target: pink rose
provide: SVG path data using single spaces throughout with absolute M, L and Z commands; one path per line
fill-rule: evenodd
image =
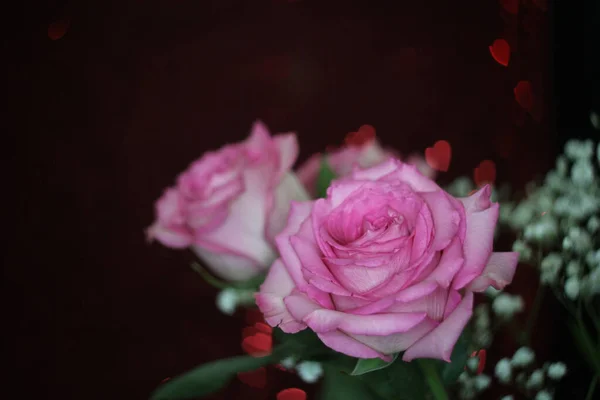
M 281 256 L 272 266 L 256 300 L 268 323 L 290 333 L 310 327 L 329 348 L 354 357 L 390 359 L 390 355 L 404 350 L 403 360 L 409 361 L 415 358 L 436 358 L 449 361 L 453 347 L 471 316 L 473 303 L 473 291 L 482 291 L 491 285 L 500 289 L 512 281 L 517 261 L 518 253 L 492 253 L 493 236 L 498 214 L 498 204 L 490 202 L 490 187 L 485 187 L 470 197 L 457 199 L 444 192 L 438 185 L 418 172 L 417 167 L 392 159 L 369 169 L 356 170 L 347 178 L 334 181 L 328 190 L 327 198 L 313 201 L 293 203 L 287 225 L 275 240 Z
M 301 184 L 290 170 L 297 157 L 298 147 L 296 136 L 292 133 L 270 136 L 266 127 L 260 122 L 256 122 L 248 139 L 244 142 L 226 146 L 217 151 L 206 153 L 178 177 L 176 186 L 167 189 L 156 204 L 156 221 L 148 230 L 149 238 L 156 239 L 166 246 L 176 248 L 191 247 L 215 274 L 225 279 L 233 281 L 247 279 L 268 268 L 276 257 L 274 238 L 285 226 L 291 200 L 307 200 L 308 196 Z
M 369 168 L 387 160 L 393 157 L 399 158 L 399 156 L 395 151 L 388 149 L 384 149 L 375 138 L 371 138 L 360 144 L 350 144 L 327 154 L 327 161 L 337 177 L 344 177 L 351 173 L 354 167 Z M 316 184 L 324 154 L 318 153 L 313 155 L 298 168 L 297 173 L 298 177 L 313 197 L 316 195 Z M 414 154 L 408 158 L 407 163 L 416 165 L 420 172 L 429 177 L 434 179 L 436 175 L 436 171 L 430 168 L 422 157 Z

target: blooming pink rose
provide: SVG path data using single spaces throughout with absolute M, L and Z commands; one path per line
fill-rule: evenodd
M 449 361 L 453 347 L 471 316 L 473 303 L 473 291 L 482 291 L 491 285 L 499 289 L 511 282 L 517 262 L 518 253 L 492 253 L 493 236 L 498 214 L 498 204 L 490 202 L 490 188 L 486 187 L 468 198 L 454 198 L 419 172 L 417 167 L 392 159 L 369 169 L 356 170 L 347 178 L 334 181 L 328 190 L 326 198 L 313 201 L 293 202 L 287 225 L 275 240 L 281 256 L 272 266 L 256 300 L 268 323 L 292 334 L 309 326 L 327 346 L 341 353 L 360 358 L 381 358 L 388 361 L 392 354 L 404 351 L 403 360 L 409 361 L 415 358 L 436 358 Z
M 248 139 L 244 142 L 226 146 L 217 151 L 206 153 L 178 177 L 176 186 L 167 189 L 156 204 L 156 221 L 148 230 L 148 237 L 156 239 L 166 246 L 176 248 L 191 247 L 215 274 L 225 279 L 233 281 L 247 279 L 268 268 L 276 257 L 274 246 L 274 236 L 285 226 L 291 200 L 308 200 L 308 195 L 294 174 L 290 170 L 297 157 L 298 147 L 296 136 L 292 133 L 270 136 L 266 127 L 260 122 L 256 122 Z
M 383 148 L 374 137 L 360 144 L 349 144 L 337 150 L 330 152 L 326 155 L 328 163 L 335 173 L 337 177 L 344 177 L 351 173 L 354 167 L 368 168 L 376 165 L 393 157 L 399 158 L 399 156 L 395 151 Z M 324 154 L 318 153 L 313 155 L 298 168 L 297 173 L 298 177 L 313 197 L 316 195 L 316 184 Z M 407 163 L 416 165 L 420 172 L 429 177 L 434 179 L 436 175 L 436 171 L 429 167 L 423 158 L 413 153 L 408 159 Z

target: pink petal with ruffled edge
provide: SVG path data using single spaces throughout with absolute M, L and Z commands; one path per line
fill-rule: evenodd
M 455 237 L 449 246 L 444 250 L 437 266 L 426 279 L 435 281 L 442 286 L 446 288 L 450 286 L 452 280 L 464 264 L 462 245 L 459 237 Z
M 441 359 L 447 362 L 451 362 L 450 358 L 454 345 L 463 331 L 472 314 L 473 302 L 473 292 L 468 292 L 460 303 L 456 308 L 441 324 L 420 339 L 406 350 L 403 356 L 403 361 L 410 361 L 416 358 L 426 358 Z
M 426 318 L 419 324 L 405 333 L 400 333 L 384 336 L 350 335 L 355 339 L 361 343 L 383 354 L 394 354 L 405 350 L 426 334 L 439 325 L 439 322 Z
M 353 180 L 367 180 L 376 181 L 385 176 L 395 171 L 401 163 L 397 160 L 391 158 L 370 168 L 364 169 L 359 168 L 361 167 L 355 167 L 351 175 Z
M 273 264 L 264 282 L 260 288 L 260 292 L 255 294 L 256 304 L 264 315 L 268 324 L 274 327 L 278 326 L 285 332 L 290 333 L 294 333 L 306 328 L 306 325 L 300 321 L 294 319 L 287 309 L 284 302 L 284 298 L 292 293 L 295 285 L 284 266 L 281 260 L 277 259 Z
M 267 238 L 270 242 L 274 242 L 277 235 L 282 232 L 287 223 L 290 207 L 292 201 L 305 201 L 310 200 L 309 195 L 294 175 L 290 173 L 286 173 L 279 184 L 274 190 L 272 202 L 267 217 L 266 229 L 265 233 Z
M 307 191 L 312 197 L 316 197 L 316 183 L 319 173 L 323 155 L 319 153 L 314 154 L 299 167 L 296 171 L 296 175 Z
M 442 190 L 435 182 L 421 174 L 417 168 L 413 165 L 406 164 L 399 161 L 395 161 L 399 167 L 393 172 L 386 176 L 383 180 L 388 181 L 399 180 L 411 186 L 414 191 L 419 192 L 430 192 Z
M 382 354 L 347 335 L 339 331 L 334 331 L 330 332 L 317 334 L 323 343 L 330 348 L 336 351 L 353 357 L 365 359 L 372 358 L 380 358 L 383 360 L 388 362 L 392 360 L 393 357 Z
M 445 311 L 447 307 L 447 302 L 449 295 L 449 291 L 447 288 L 439 287 L 430 294 L 415 300 L 407 302 L 396 302 L 384 311 L 388 313 L 394 312 L 401 313 L 425 313 L 430 318 L 437 321 L 441 321 L 443 319 Z
M 273 137 L 273 141 L 276 147 L 279 151 L 280 160 L 279 165 L 279 176 L 281 177 L 290 170 L 296 161 L 299 151 L 299 147 L 296 135 L 295 133 L 287 133 L 283 134 L 278 134 Z
M 460 214 L 454 207 L 449 199 L 447 194 L 444 191 L 440 190 L 435 192 L 426 192 L 420 194 L 427 204 L 432 214 L 435 232 L 433 240 L 430 245 L 432 250 L 437 251 L 442 250 L 447 247 L 456 235 L 458 231 L 460 219 Z
M 453 285 L 454 288 L 459 289 L 467 285 L 474 279 L 481 274 L 492 252 L 495 227 L 498 218 L 499 204 L 490 202 L 491 188 L 487 185 L 470 197 L 458 199 L 464 206 L 466 226 L 466 231 L 463 250 L 465 261 L 464 265 L 455 278 Z
M 294 319 L 298 321 L 302 321 L 306 316 L 316 310 L 322 309 L 321 306 L 310 299 L 303 293 L 296 290 L 289 295 L 285 297 L 284 302 L 288 311 L 292 315 Z
M 476 278 L 467 286 L 467 290 L 478 292 L 484 291 L 490 286 L 500 290 L 512 282 L 518 262 L 519 253 L 515 252 L 495 252 L 492 253 L 482 274 Z
M 426 317 L 426 313 L 385 313 L 369 315 L 356 315 L 344 313 L 333 310 L 320 309 L 308 314 L 303 320 L 311 329 L 318 333 L 329 332 L 338 329 L 350 334 L 384 336 L 396 333 L 406 332 L 421 322 Z
M 304 287 L 306 283 L 302 273 L 302 266 L 300 261 L 290 242 L 290 236 L 295 235 L 306 218 L 309 218 L 314 202 L 309 201 L 307 202 L 293 202 L 292 201 L 287 224 L 280 234 L 276 236 L 275 241 L 281 257 L 288 272 L 298 288 Z

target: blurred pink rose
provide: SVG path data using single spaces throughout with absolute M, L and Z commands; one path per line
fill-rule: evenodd
M 351 173 L 354 167 L 369 168 L 387 160 L 393 157 L 399 158 L 399 155 L 393 150 L 383 148 L 376 138 L 371 138 L 361 143 L 349 144 L 339 149 L 326 153 L 327 160 L 332 169 L 338 177 L 344 177 Z M 298 177 L 313 197 L 316 195 L 316 184 L 324 154 L 318 153 L 313 155 L 297 169 L 297 173 Z M 423 158 L 415 153 L 408 158 L 407 163 L 416 165 L 420 172 L 429 177 L 434 179 L 436 175 L 436 171 L 429 167 Z
M 285 226 L 291 200 L 308 200 L 308 195 L 294 174 L 290 170 L 297 157 L 298 147 L 296 136 L 292 133 L 270 136 L 266 127 L 260 122 L 256 122 L 248 139 L 244 142 L 226 146 L 217 151 L 206 153 L 178 177 L 176 186 L 167 189 L 156 204 L 156 221 L 148 230 L 149 238 L 158 240 L 166 246 L 176 248 L 191 247 L 215 274 L 225 279 L 233 281 L 247 279 L 268 268 L 275 258 L 274 237 Z
M 498 203 L 490 203 L 490 189 L 488 185 L 470 197 L 457 199 L 444 192 L 436 183 L 425 177 L 414 166 L 392 159 L 369 169 L 354 171 L 349 177 L 332 182 L 326 199 L 293 203 L 287 225 L 275 240 L 281 256 L 275 262 L 255 299 L 268 323 L 292 334 L 309 326 L 327 346 L 341 353 L 360 358 L 381 358 L 388 361 L 391 354 L 404 351 L 403 360 L 409 361 L 415 358 L 435 358 L 449 361 L 452 349 L 472 314 L 473 291 L 482 291 L 491 285 L 499 289 L 511 282 L 517 262 L 518 253 L 492 253 L 493 236 L 498 214 Z

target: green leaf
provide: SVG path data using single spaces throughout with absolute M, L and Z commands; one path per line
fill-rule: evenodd
M 355 376 L 360 375 L 385 368 L 391 365 L 397 358 L 399 354 L 395 354 L 390 362 L 386 362 L 379 358 L 367 359 L 358 359 L 355 366 L 353 371 L 352 371 L 351 375 Z
M 273 328 L 273 337 L 276 342 L 291 348 L 290 355 L 294 356 L 297 360 L 308 359 L 315 361 L 328 360 L 338 355 L 340 353 L 335 352 L 324 345 L 315 333 L 311 329 L 306 329 L 297 333 L 293 334 L 284 333 L 280 328 Z
M 375 393 L 383 399 L 396 400 L 423 400 L 427 391 L 424 378 L 419 368 L 415 362 L 405 362 L 401 360 L 397 360 L 386 368 L 377 370 L 370 373 L 357 376 L 360 379 L 368 384 Z
M 219 360 L 201 365 L 190 371 L 173 379 L 158 387 L 151 396 L 151 400 L 180 400 L 197 398 L 209 395 L 217 391 L 226 385 L 239 372 L 244 372 L 251 371 L 264 366 L 276 363 L 286 355 L 290 347 L 282 347 L 274 350 L 271 355 L 259 358 L 250 356 L 240 356 Z
M 195 262 L 191 264 L 191 268 L 201 276 L 207 283 L 216 288 L 221 289 L 225 289 L 230 287 L 231 285 L 226 282 L 220 280 L 212 275 L 207 271 L 199 264 L 199 263 Z
M 439 362 L 443 364 L 441 368 L 441 378 L 445 385 L 450 385 L 455 383 L 460 375 L 464 370 L 467 361 L 469 357 L 469 345 L 471 338 L 471 334 L 470 329 L 466 328 L 457 341 L 451 355 L 451 363 Z
M 323 157 L 317 179 L 316 186 L 317 198 L 325 198 L 327 195 L 327 189 L 330 185 L 331 181 L 335 179 L 336 175 L 328 162 L 326 157 Z
M 380 400 L 379 396 L 375 395 L 364 382 L 357 378 L 349 375 L 344 370 L 344 368 L 338 365 L 324 364 L 324 375 L 321 387 L 317 398 L 320 400 Z

